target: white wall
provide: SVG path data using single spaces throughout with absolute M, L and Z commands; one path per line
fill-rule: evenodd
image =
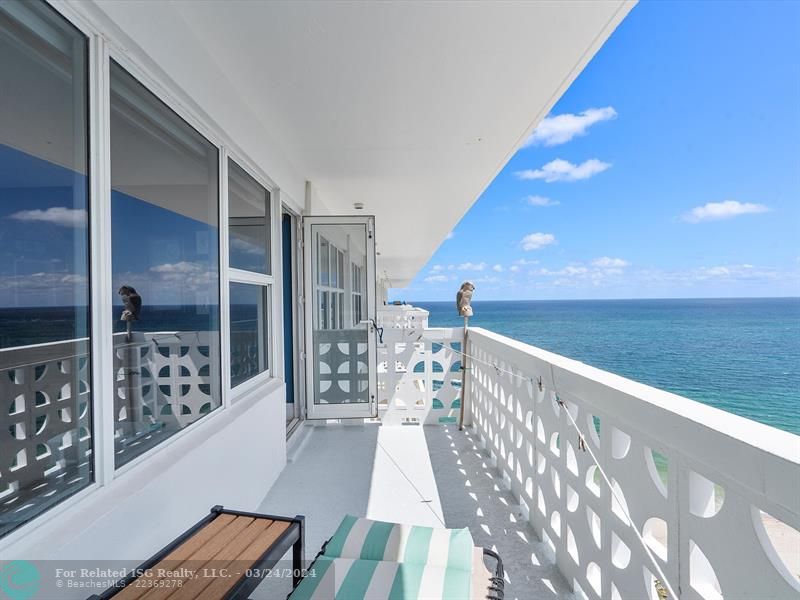
M 3 556 L 33 560 L 134 560 L 140 562 L 149 557 L 205 515 L 213 505 L 220 504 L 232 509 L 255 510 L 285 465 L 285 420 L 284 387 L 281 382 L 272 381 L 228 409 L 213 413 L 190 428 L 183 435 L 156 448 L 151 456 L 124 473 L 107 486 L 90 491 L 86 497 L 65 509 L 59 506 L 41 516 L 31 524 L 37 527 L 13 545 L 2 549 Z

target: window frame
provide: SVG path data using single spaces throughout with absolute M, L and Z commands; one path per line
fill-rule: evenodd
M 279 323 L 276 307 L 276 269 L 281 268 L 275 257 L 280 255 L 280 250 L 277 246 L 280 241 L 279 226 L 281 205 L 279 189 L 268 179 L 260 175 L 239 153 L 222 148 L 221 158 L 224 162 L 224 171 L 220 172 L 223 180 L 224 220 L 220 221 L 220 242 L 225 252 L 224 276 L 221 269 L 221 288 L 225 295 L 224 306 L 225 319 L 221 326 L 225 329 L 225 341 L 222 356 L 227 358 L 223 363 L 223 387 L 226 388 L 229 404 L 233 404 L 256 388 L 274 379 L 275 373 L 279 373 L 277 355 L 277 327 Z M 270 274 L 266 274 L 230 267 L 229 197 L 228 193 L 229 173 L 229 161 L 233 162 L 268 192 L 268 205 L 265 212 L 269 219 L 269 266 Z M 230 344 L 230 283 L 248 284 L 266 287 L 267 300 L 268 366 L 264 371 L 234 386 L 231 381 Z
M 13 546 L 38 529 L 46 531 L 57 515 L 70 511 L 129 473 L 141 468 L 160 453 L 166 452 L 185 436 L 208 430 L 231 409 L 233 398 L 239 399 L 260 390 L 271 390 L 276 378 L 273 373 L 283 373 L 283 357 L 276 352 L 282 345 L 280 254 L 280 219 L 283 203 L 279 187 L 259 165 L 250 159 L 227 132 L 207 115 L 202 108 L 149 57 L 134 45 L 109 17 L 100 11 L 78 4 L 41 0 L 88 38 L 88 128 L 89 262 L 90 340 L 94 482 L 1 538 L 0 550 Z M 219 248 L 219 274 L 221 385 L 222 403 L 219 408 L 117 469 L 114 465 L 114 413 L 105 400 L 114 396 L 111 239 L 110 104 L 110 67 L 112 59 L 149 91 L 212 144 L 218 150 Z M 230 352 L 229 286 L 232 279 L 247 278 L 249 273 L 229 268 L 228 233 L 227 161 L 229 157 L 270 192 L 270 263 L 272 274 L 268 276 L 271 287 L 269 317 L 270 343 L 270 369 L 230 390 L 230 364 L 224 359 Z

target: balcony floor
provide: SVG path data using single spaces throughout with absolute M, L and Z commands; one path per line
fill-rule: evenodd
M 506 598 L 549 600 L 573 597 L 562 577 L 547 556 L 545 547 L 538 541 L 531 527 L 518 512 L 518 508 L 471 435 L 452 426 L 379 426 L 374 424 L 310 426 L 278 480 L 259 508 L 263 512 L 288 515 L 305 514 L 307 526 L 307 559 L 312 559 L 325 540 L 332 535 L 343 515 L 348 513 L 369 518 L 429 526 L 469 527 L 477 545 L 493 548 L 502 556 L 506 571 Z M 267 581 L 252 598 L 276 598 L 288 591 L 288 587 L 279 589 L 281 583 Z

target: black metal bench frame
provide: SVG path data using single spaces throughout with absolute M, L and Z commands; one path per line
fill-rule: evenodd
M 287 528 L 251 567 L 252 571 L 259 574 L 259 577 L 245 577 L 227 593 L 226 600 L 245 600 L 260 584 L 265 576 L 292 547 L 293 575 L 293 587 L 297 586 L 302 578 L 304 563 L 305 533 L 305 516 L 297 515 L 293 518 L 266 514 L 246 512 L 225 509 L 220 504 L 212 507 L 209 514 L 138 567 L 134 573 L 153 568 L 175 549 L 219 516 L 223 514 L 245 517 L 264 519 L 290 523 Z M 91 595 L 87 600 L 108 600 L 139 577 L 133 574 L 118 581 L 115 585 L 99 595 Z

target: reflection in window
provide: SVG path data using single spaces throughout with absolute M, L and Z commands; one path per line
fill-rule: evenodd
M 355 315 L 356 299 L 348 306 L 345 299 L 347 295 L 347 282 L 346 278 L 353 275 L 345 271 L 346 257 L 345 252 L 323 236 L 317 235 L 317 242 L 319 246 L 316 263 L 318 304 L 319 312 L 315 326 L 321 329 L 344 329 L 360 322 L 360 318 L 354 323 L 347 323 L 345 314 Z M 350 292 L 351 296 L 356 293 L 354 287 Z M 357 305 L 360 307 L 360 298 Z
M 0 401 L 0 537 L 93 482 L 92 435 L 89 347 L 88 238 L 87 39 L 44 3 L 4 2 L 0 4 Z
M 218 210 L 218 150 L 146 89 L 116 63 L 111 63 L 112 267 L 114 299 L 115 463 L 118 468 L 220 406 Z
M 232 388 L 253 377 L 268 370 L 269 339 L 268 334 L 269 306 L 272 284 L 269 247 L 270 241 L 270 192 L 229 158 L 228 165 L 228 194 L 230 266 L 248 274 L 231 271 L 229 307 L 231 324 L 230 341 L 230 361 L 231 373 L 230 382 Z
M 269 247 L 270 241 L 269 192 L 233 161 L 228 160 L 229 242 L 231 267 L 263 274 L 271 274 Z
M 230 283 L 230 304 L 231 324 L 230 328 L 231 364 L 231 386 L 233 387 L 267 370 L 269 366 L 268 361 L 268 342 L 269 338 L 268 323 L 268 286 L 239 283 Z

